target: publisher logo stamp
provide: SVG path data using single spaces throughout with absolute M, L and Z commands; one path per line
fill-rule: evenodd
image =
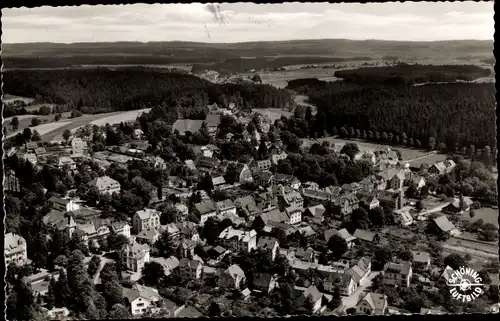
M 465 267 L 460 267 L 459 269 L 454 271 L 449 278 L 447 282 L 447 286 L 451 287 L 450 293 L 454 299 L 459 300 L 463 302 L 471 302 L 484 293 L 483 288 L 482 279 L 479 275 L 478 272 L 471 268 Z

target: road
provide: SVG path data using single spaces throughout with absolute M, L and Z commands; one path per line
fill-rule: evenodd
M 428 153 L 428 154 L 411 159 L 407 159 L 401 161 L 403 162 L 407 162 L 407 163 L 422 159 L 432 156 L 438 153 L 436 152 L 438 151 L 432 151 Z
M 342 300 L 342 311 L 344 311 L 348 309 L 356 306 L 360 299 L 360 294 L 364 291 L 370 286 L 372 285 L 372 281 L 376 276 L 380 274 L 380 271 L 372 271 L 368 277 L 363 281 L 354 293 L 347 297 L 343 297 Z

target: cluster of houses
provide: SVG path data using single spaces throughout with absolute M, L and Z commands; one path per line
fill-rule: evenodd
M 183 220 L 179 222 L 162 225 L 160 212 L 154 208 L 165 200 L 155 196 L 148 207 L 136 212 L 130 221 L 114 221 L 100 218 L 100 212 L 84 205 L 76 199 L 55 197 L 50 198 L 51 209 L 43 218 L 43 223 L 53 232 L 68 238 L 78 233 L 93 247 L 99 248 L 101 240 L 111 233 L 121 234 L 130 240 L 121 250 L 122 263 L 130 273 L 132 281 L 137 279 L 146 263 L 157 262 L 163 266 L 166 275 L 176 274 L 188 280 L 215 279 L 218 287 L 239 291 L 245 300 L 259 293 L 270 293 L 279 283 L 280 276 L 259 272 L 249 281 L 242 268 L 235 264 L 221 268 L 222 258 L 237 253 L 250 253 L 255 250 L 264 251 L 273 262 L 279 255 L 285 256 L 296 275 L 307 276 L 312 270 L 322 278 L 322 292 L 314 285 L 294 288 L 295 301 L 299 306 L 309 299 L 312 303 L 310 313 L 319 313 L 325 309 L 324 303 L 332 300 L 332 294 L 337 287 L 343 296 L 352 296 L 366 284 L 372 273 L 371 259 L 367 257 L 319 264 L 317 251 L 312 248 L 280 248 L 279 240 L 270 236 L 274 230 L 281 230 L 288 236 L 298 232 L 316 244 L 325 246 L 331 237 L 336 235 L 344 239 L 350 250 L 359 243 L 376 244 L 380 238 L 379 234 L 368 230 L 358 229 L 351 235 L 346 229 L 324 228 L 327 214 L 339 222 L 347 220 L 354 210 L 360 207 L 370 210 L 380 207 L 388 207 L 394 210 L 396 222 L 406 228 L 422 215 L 414 210 L 414 204 L 404 197 L 404 190 L 411 185 L 420 191 L 425 185 L 425 178 L 400 163 L 397 153 L 389 148 L 379 148 L 372 152 L 359 152 L 354 159 L 370 161 L 376 173 L 356 183 L 321 188 L 315 182 L 300 182 L 296 177 L 272 172 L 271 169 L 288 156 L 279 143 L 273 144 L 266 142 L 270 155 L 268 159 L 252 160 L 247 163 L 221 161 L 217 158 L 219 151 L 216 145 L 190 146 L 196 156 L 194 160 L 186 160 L 185 165 L 199 175 L 211 175 L 214 190 L 239 191 L 233 197 L 216 202 L 203 193 L 203 200 L 193 205 L 193 212 L 189 213 L 185 200 L 194 192 L 181 177 L 169 177 L 163 192 L 177 195 L 181 202 L 175 205 Z M 189 307 L 176 305 L 160 296 L 157 290 L 150 287 L 135 284 L 132 289 L 124 289 L 124 296 L 128 298 L 131 313 L 135 316 L 154 311 L 166 311 L 173 316 L 181 316 Z M 55 166 L 74 169 L 81 157 L 88 157 L 87 141 L 74 137 L 68 147 L 59 147 L 57 152 L 50 152 L 33 142 L 27 143 L 22 152 L 22 156 L 35 164 L 46 163 L 49 155 L 58 155 Z M 385 284 L 397 287 L 409 287 L 413 279 L 413 271 L 429 271 L 431 267 L 430 254 L 425 252 L 412 252 L 413 260 L 406 262 L 388 262 L 383 269 Z M 113 162 L 121 164 L 131 158 L 140 158 L 160 167 L 167 165 L 160 157 L 146 156 L 144 143 L 122 148 L 113 148 L 92 156 L 104 168 Z M 171 128 L 182 135 L 196 132 L 205 126 L 211 136 L 216 134 L 221 114 L 233 115 L 234 103 L 224 109 L 213 105 L 205 120 L 178 119 Z M 370 292 L 362 295 L 354 308 L 361 314 L 387 314 L 389 310 L 387 296 Z M 5 237 L 5 261 L 21 265 L 28 262 L 25 239 L 9 232 Z M 198 231 L 212 217 L 221 221 L 229 219 L 233 224 L 221 231 L 215 244 L 208 244 L 200 236 Z M 121 187 L 117 181 L 107 176 L 94 178 L 89 184 L 103 194 L 120 193 Z M 159 257 L 156 244 L 163 233 L 167 233 L 176 246 L 176 254 L 168 258 Z M 473 204 L 469 198 L 450 199 L 442 211 L 456 213 L 466 210 Z M 457 235 L 461 232 L 443 215 L 432 219 L 438 229 L 451 235 Z M 434 176 L 450 172 L 456 166 L 451 160 L 432 165 L 427 171 Z M 12 171 L 5 176 L 7 190 L 19 191 L 19 182 Z M 237 187 L 251 181 L 260 186 L 260 191 L 245 192 Z M 235 184 L 230 184 L 223 178 L 230 167 L 237 172 Z M 201 247 L 210 258 L 204 260 L 195 254 L 195 247 Z M 263 117 L 260 128 L 269 128 L 269 120 Z M 198 219 L 193 222 L 188 219 L 190 213 Z M 262 235 L 253 228 L 261 225 Z M 138 132 L 134 134 L 139 140 L 142 134 Z

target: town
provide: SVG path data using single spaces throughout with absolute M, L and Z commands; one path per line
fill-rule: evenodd
M 360 151 L 355 138 L 338 146 L 325 140 L 290 153 L 290 133 L 282 129 L 283 119 L 272 120 L 258 112 L 243 113 L 231 103 L 226 107 L 209 104 L 205 120 L 179 118 L 172 126 L 155 120 L 146 136 L 139 121 L 102 126 L 84 126 L 71 133 L 65 133 L 63 141 L 43 142 L 24 132 L 26 142 L 10 151 L 5 163 L 6 218 L 5 255 L 8 266 L 7 279 L 19 296 L 27 294 L 34 304 L 24 301 L 25 307 L 53 317 L 78 318 L 84 316 L 120 318 L 136 316 L 187 317 L 210 316 L 280 316 L 302 314 L 331 315 L 373 314 L 380 315 L 413 313 L 440 314 L 451 312 L 486 312 L 498 301 L 498 226 L 474 218 L 478 212 L 493 204 L 457 193 L 449 185 L 470 185 L 470 177 L 478 181 L 491 179 L 491 173 L 482 163 L 454 155 L 438 163 L 415 166 L 402 160 L 398 148 L 381 145 L 373 150 Z M 465 306 L 452 298 L 446 283 L 452 272 L 463 266 L 475 266 L 484 284 L 483 295 Z M 337 179 L 314 176 L 330 170 L 321 167 L 331 167 L 357 182 L 327 185 Z M 41 217 L 28 231 L 21 228 L 22 221 Z

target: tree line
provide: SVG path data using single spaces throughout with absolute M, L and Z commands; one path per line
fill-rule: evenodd
M 194 76 L 179 72 L 165 72 L 161 73 L 138 69 L 112 70 L 101 68 L 86 70 L 12 70 L 4 73 L 4 91 L 28 97 L 38 97 L 39 103 L 53 103 L 63 105 L 68 105 L 68 110 L 77 109 L 84 113 L 98 113 L 114 111 L 161 107 L 201 107 L 214 102 L 225 107 L 231 102 L 242 109 L 259 108 L 289 108 L 292 103 L 291 95 L 287 90 L 275 88 L 269 85 L 264 85 L 248 83 L 242 84 L 214 84 Z
M 308 136 L 322 137 L 327 134 L 342 134 L 347 137 L 367 137 L 372 136 L 373 140 L 378 140 L 397 144 L 401 142 L 418 147 L 439 148 L 455 150 L 465 147 L 483 148 L 487 146 L 496 146 L 495 111 L 495 88 L 493 84 L 436 84 L 413 87 L 403 86 L 390 86 L 382 84 L 358 84 L 350 82 L 326 82 L 315 79 L 297 79 L 289 82 L 287 88 L 308 96 L 311 103 L 317 106 L 317 113 L 313 118 L 311 114 L 305 116 L 309 123 L 305 128 L 313 129 L 306 132 Z

